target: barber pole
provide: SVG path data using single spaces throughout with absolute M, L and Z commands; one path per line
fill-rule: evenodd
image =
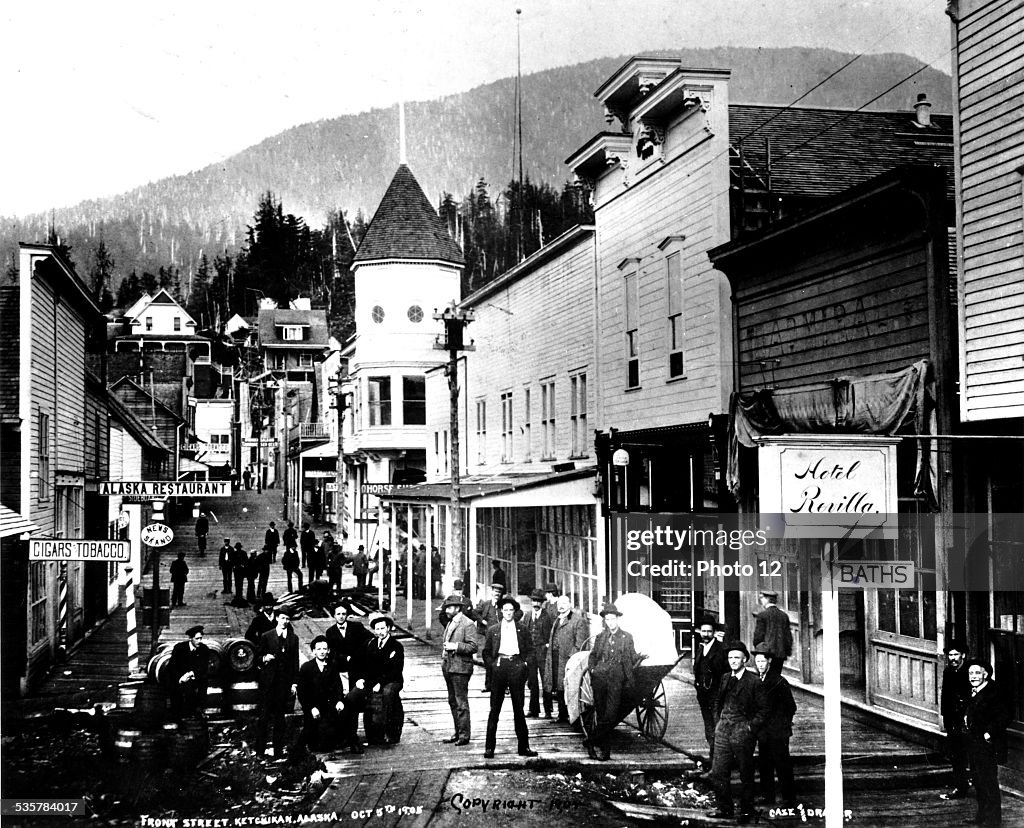
M 126 576 L 125 595 L 128 650 L 128 670 L 129 676 L 139 673 L 139 662 L 138 639 L 136 620 L 134 588 L 132 573 L 132 567 L 125 567 Z
M 59 620 L 60 642 L 59 647 L 62 657 L 66 654 L 68 638 L 68 609 L 67 604 L 68 582 L 68 570 L 66 562 L 61 562 L 59 566 Z

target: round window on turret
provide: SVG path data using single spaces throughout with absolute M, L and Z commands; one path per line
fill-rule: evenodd
M 413 305 L 407 310 L 408 319 L 414 323 L 418 323 L 422 321 L 424 317 L 423 309 L 418 305 Z
M 376 305 L 372 308 L 371 315 L 372 320 L 376 323 L 382 323 L 384 319 L 385 315 L 384 309 L 380 305 Z

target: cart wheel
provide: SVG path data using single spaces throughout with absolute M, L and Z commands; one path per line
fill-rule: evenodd
M 589 668 L 585 668 L 580 678 L 579 695 L 580 720 L 585 735 L 588 739 L 593 733 L 596 727 L 596 712 Z
M 659 682 L 650 693 L 641 700 L 636 709 L 637 722 L 639 730 L 647 737 L 660 740 L 666 734 L 668 719 L 668 709 L 666 693 L 664 687 L 663 682 Z

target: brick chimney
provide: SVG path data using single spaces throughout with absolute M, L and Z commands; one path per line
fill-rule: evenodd
M 916 113 L 916 125 L 920 127 L 926 127 L 931 126 L 930 112 L 932 105 L 930 101 L 928 101 L 926 92 L 917 94 L 917 100 L 914 106 Z

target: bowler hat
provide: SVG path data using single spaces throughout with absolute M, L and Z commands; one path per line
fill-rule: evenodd
M 441 608 L 443 609 L 449 606 L 458 606 L 463 609 L 465 608 L 465 600 L 463 595 L 459 594 L 451 594 L 444 599 Z
M 276 603 L 276 599 L 272 592 L 266 592 L 261 600 L 260 605 L 264 607 L 268 606 L 273 607 Z
M 734 641 L 726 645 L 725 649 L 727 654 L 732 651 L 738 651 L 743 654 L 744 658 L 749 659 L 750 655 L 746 645 L 741 641 Z
M 521 607 L 514 597 L 509 594 L 505 594 L 497 602 L 497 606 L 500 610 L 504 605 L 509 604 L 513 606 L 514 611 L 518 611 Z
M 775 657 L 769 645 L 765 642 L 760 642 L 753 647 L 753 655 L 762 654 L 771 657 Z
M 185 635 L 190 638 L 200 633 L 204 633 L 204 625 L 196 625 L 191 627 L 185 631 Z
M 958 638 L 954 638 L 949 640 L 948 640 L 944 648 L 944 653 L 948 654 L 950 651 L 955 650 L 961 653 L 965 653 L 967 652 L 965 644 L 963 640 Z
M 561 592 L 560 588 L 554 582 L 549 582 L 544 585 L 543 589 L 545 593 L 551 593 L 557 597 L 560 596 Z
M 387 624 L 388 628 L 393 629 L 394 625 L 393 619 L 387 615 L 382 614 L 370 619 L 369 625 L 371 629 L 379 622 L 383 622 Z
M 274 608 L 274 615 L 277 616 L 282 614 L 286 615 L 290 620 L 293 616 L 293 612 L 290 607 L 283 605 L 279 605 Z
M 536 602 L 541 602 L 545 601 L 546 596 L 543 590 L 539 589 L 534 589 L 530 595 L 531 599 Z
M 604 606 L 600 612 L 600 616 L 603 617 L 609 614 L 613 614 L 620 617 L 622 613 L 620 612 L 614 603 L 609 603 Z

